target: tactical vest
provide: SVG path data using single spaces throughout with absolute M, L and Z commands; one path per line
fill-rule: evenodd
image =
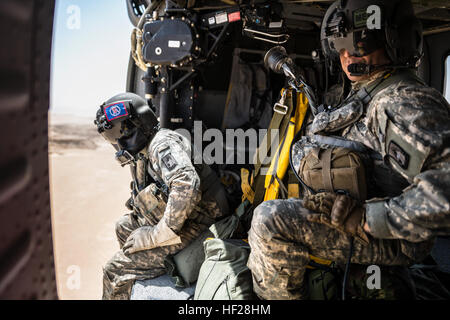
M 226 192 L 217 175 L 209 166 L 205 164 L 195 165 L 194 167 L 201 181 L 200 187 L 202 194 L 201 200 L 215 200 L 221 211 L 224 216 L 229 214 L 229 210 L 228 201 L 226 197 Z M 152 182 L 154 181 L 163 192 L 169 193 L 168 188 L 160 177 L 153 171 L 149 165 L 149 158 L 142 156 L 136 161 L 135 176 L 137 193 L 142 190 Z
M 367 178 L 368 190 L 367 198 L 378 197 L 392 197 L 398 195 L 409 183 L 383 159 L 382 155 L 365 147 L 363 151 L 357 144 L 344 138 L 330 136 L 330 133 L 347 128 L 360 119 L 373 97 L 382 90 L 400 81 L 409 81 L 423 83 L 410 69 L 398 69 L 390 73 L 386 74 L 381 78 L 374 81 L 353 94 L 337 107 L 331 110 L 319 106 L 319 113 L 315 116 L 312 133 L 316 132 L 318 137 L 328 138 L 326 143 L 332 147 L 356 148 L 352 150 L 369 154 L 372 161 L 365 163 L 369 173 Z M 254 207 L 265 200 L 266 187 L 265 185 L 266 177 L 259 174 L 263 161 L 257 161 L 252 175 L 243 168 L 241 174 L 242 190 L 244 194 L 243 198 L 250 200 Z M 279 128 L 282 133 L 287 131 L 286 129 L 292 123 L 291 113 L 294 103 L 289 99 L 285 100 L 292 102 L 287 104 L 286 110 L 278 111 L 276 107 L 279 103 L 273 107 L 275 111 L 267 134 L 261 144 L 266 146 L 266 151 L 271 149 L 270 128 Z M 300 186 L 292 171 L 288 169 L 288 187 L 285 193 L 290 197 L 298 197 Z M 304 120 L 301 116 L 294 124 L 300 123 Z M 326 129 L 331 122 L 331 130 Z M 293 191 L 298 190 L 291 193 L 291 186 Z
M 346 147 L 359 152 L 365 147 L 360 143 L 356 143 L 341 137 L 327 136 L 320 135 L 323 133 L 327 134 L 347 128 L 360 119 L 366 111 L 367 107 L 375 95 L 390 86 L 401 81 L 405 81 L 425 84 L 409 69 L 399 69 L 393 71 L 374 81 L 368 85 L 360 89 L 344 101 L 341 105 L 334 109 L 330 110 L 322 110 L 315 118 L 311 127 L 312 133 L 319 133 L 313 137 L 317 140 L 334 147 Z M 368 182 L 368 198 L 377 197 L 391 197 L 399 195 L 403 189 L 409 185 L 409 182 L 396 171 L 392 167 L 381 154 L 366 147 L 364 153 L 370 156 L 371 162 L 366 168 Z M 387 132 L 381 132 L 384 136 Z
M 202 164 L 200 165 L 195 165 L 195 168 L 200 178 L 201 182 L 200 188 L 202 193 L 202 199 L 214 199 L 218 205 L 224 217 L 225 216 L 229 215 L 230 211 L 228 204 L 228 201 L 226 197 L 226 192 L 224 187 L 216 173 L 216 172 L 211 169 L 209 165 Z

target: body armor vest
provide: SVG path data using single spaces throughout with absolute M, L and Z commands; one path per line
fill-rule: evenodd
M 386 75 L 364 87 L 352 94 L 338 107 L 330 110 L 323 110 L 315 117 L 311 127 L 311 132 L 315 134 L 313 140 L 320 145 L 326 145 L 334 147 L 343 147 L 348 148 L 368 156 L 370 160 L 365 162 L 368 190 L 368 198 L 377 197 L 393 197 L 401 194 L 402 190 L 409 185 L 408 181 L 392 168 L 380 153 L 367 147 L 361 143 L 353 141 L 340 137 L 326 136 L 328 134 L 347 128 L 359 120 L 367 110 L 367 107 L 374 96 L 382 90 L 400 81 L 404 80 L 423 83 L 411 70 L 396 70 Z
M 200 186 L 202 194 L 202 200 L 215 200 L 221 211 L 224 216 L 229 214 L 228 201 L 226 197 L 226 192 L 217 175 L 209 166 L 205 164 L 195 165 L 195 169 L 200 178 L 201 183 Z M 149 161 L 147 157 L 141 156 L 136 162 L 135 176 L 137 187 L 137 193 L 153 182 L 168 196 L 168 188 L 159 176 L 153 172 L 149 165 Z

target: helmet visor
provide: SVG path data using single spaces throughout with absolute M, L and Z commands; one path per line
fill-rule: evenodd
M 121 138 L 117 140 L 117 144 L 118 144 L 121 150 L 125 150 L 134 155 L 144 148 L 148 142 L 148 138 L 142 132 L 139 128 L 134 127 L 127 130 L 126 131 Z
M 117 144 L 117 140 L 122 136 L 121 124 L 119 123 L 113 125 L 112 126 L 110 129 L 103 130 L 101 133 L 102 136 L 109 142 L 113 144 Z
M 118 101 L 101 107 L 100 111 L 97 115 L 97 122 L 99 129 L 99 131 L 106 140 L 113 144 L 117 143 L 117 140 L 122 137 L 123 133 L 123 122 L 130 118 L 130 110 L 128 101 Z
M 362 30 L 349 32 L 339 36 L 330 36 L 329 39 L 330 48 L 339 55 L 344 51 L 348 52 L 350 56 L 362 57 L 369 54 L 382 47 L 377 32 L 369 31 L 366 29 Z

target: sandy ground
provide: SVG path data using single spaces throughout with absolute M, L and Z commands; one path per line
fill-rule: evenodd
M 115 221 L 127 211 L 124 205 L 129 196 L 130 173 L 128 167 L 121 168 L 114 158 L 114 149 L 103 140 L 96 130 L 92 119 L 86 119 L 50 114 L 49 118 L 49 151 L 50 177 L 55 261 L 58 289 L 60 299 L 100 299 L 102 292 L 102 267 L 118 248 L 114 230 Z

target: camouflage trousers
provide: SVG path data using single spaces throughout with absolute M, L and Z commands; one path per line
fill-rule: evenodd
M 251 227 L 249 234 L 249 242 L 251 249 L 248 265 L 252 273 L 254 291 L 261 299 L 274 300 L 306 299 L 308 295 L 308 288 L 304 279 L 306 267 L 310 260 L 309 255 L 333 261 L 339 264 L 345 264 L 348 258 L 351 238 L 323 224 L 310 222 L 306 219 L 307 215 L 314 214 L 302 206 L 302 200 L 292 198 L 287 200 L 274 200 L 263 202 L 254 210 Z M 376 239 L 369 236 L 369 245 L 364 246 L 355 240 L 351 262 L 356 264 L 369 265 L 373 264 L 378 265 L 396 266 L 409 265 L 424 258 L 431 249 L 430 243 L 407 243 L 408 250 L 402 250 L 405 245 L 404 240 L 390 240 Z
M 103 299 L 112 300 L 125 300 L 130 298 L 132 287 L 135 281 L 155 278 L 166 273 L 164 262 L 165 258 L 169 255 L 175 254 L 187 246 L 205 230 L 208 226 L 203 224 L 199 224 L 192 220 L 187 220 L 184 225 L 180 235 L 182 243 L 176 245 L 160 247 L 148 250 L 141 251 L 130 254 L 126 254 L 120 250 L 109 260 L 103 269 Z M 140 227 L 146 225 L 151 225 L 141 214 L 129 213 L 123 216 L 116 224 L 116 234 L 121 250 L 131 232 Z

